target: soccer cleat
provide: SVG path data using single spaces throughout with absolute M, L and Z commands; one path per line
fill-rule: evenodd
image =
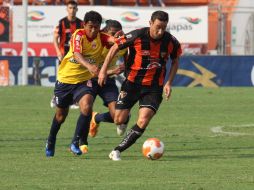
M 81 155 L 82 153 L 82 152 L 79 147 L 75 145 L 72 143 L 70 146 L 70 151 L 75 155 Z
M 83 145 L 79 146 L 80 151 L 81 149 L 82 154 L 84 154 L 88 153 L 88 145 Z
M 109 158 L 114 161 L 120 161 L 121 160 L 120 156 L 120 152 L 118 150 L 114 150 L 109 154 Z
M 46 148 L 45 151 L 46 157 L 53 157 L 55 152 L 55 142 L 51 142 L 47 140 L 46 144 Z
M 95 117 L 98 113 L 97 112 L 93 112 L 92 114 L 92 118 L 90 123 L 89 136 L 94 137 L 97 135 L 99 125 L 97 122 L 96 124 Z
M 79 109 L 79 105 L 77 104 L 72 104 L 71 106 L 70 104 L 70 109 Z
M 56 103 L 55 96 L 53 96 L 50 102 L 50 107 L 52 108 L 56 107 Z
M 120 124 L 122 125 L 118 125 L 117 128 L 117 134 L 120 136 L 122 136 L 125 132 L 127 128 L 127 124 Z

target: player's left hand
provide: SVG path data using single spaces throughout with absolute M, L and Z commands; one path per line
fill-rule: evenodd
M 171 85 L 170 85 L 166 83 L 164 87 L 164 92 L 166 100 L 167 101 L 168 101 L 171 95 L 172 90 Z
M 105 71 L 101 70 L 99 73 L 98 78 L 98 83 L 101 87 L 102 86 L 106 83 L 107 77 L 107 75 Z

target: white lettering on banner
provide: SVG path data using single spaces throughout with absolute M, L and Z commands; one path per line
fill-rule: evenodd
M 49 56 L 49 53 L 47 49 L 46 48 L 42 48 L 39 52 L 40 53 L 36 53 L 36 50 L 32 48 L 28 48 L 28 52 L 29 56 L 40 56 L 45 57 Z M 20 55 L 20 56 L 22 55 L 22 51 L 18 52 L 18 50 L 11 48 L 2 48 L 2 55 L 5 56 L 16 56 Z
M 22 67 L 18 72 L 18 75 L 17 78 L 18 76 L 17 85 L 22 85 Z M 33 72 L 33 68 L 31 67 L 29 67 L 27 73 L 27 74 L 31 76 Z
M 18 56 L 18 52 L 14 49 L 10 48 L 2 48 L 2 54 L 3 56 L 7 56 L 11 55 L 14 56 Z
M 50 82 L 49 79 L 50 77 L 54 77 L 55 75 L 55 67 L 53 66 L 49 66 L 47 67 L 46 67 L 42 70 L 41 75 L 43 76 L 44 75 L 47 77 L 43 77 L 41 79 L 41 85 L 44 86 L 49 86 L 53 87 L 55 83 L 56 82 Z
M 31 56 L 36 56 L 35 50 L 31 49 L 32 48 L 27 48 L 28 54 Z M 23 55 L 23 50 L 21 50 L 20 55 Z
M 51 77 L 55 77 L 55 66 L 50 66 L 43 68 L 41 72 L 41 86 L 45 86 L 52 87 L 55 85 L 55 81 L 52 81 L 52 82 L 48 79 Z M 15 85 L 15 76 L 11 70 L 9 70 L 9 85 Z M 17 85 L 21 85 L 22 83 L 22 68 L 20 68 L 18 72 L 17 79 Z M 33 68 L 31 67 L 29 67 L 28 70 L 28 75 L 31 76 L 32 76 L 33 72 Z
M 254 65 L 251 72 L 251 80 L 254 87 Z
M 40 52 L 40 56 L 49 56 L 47 49 L 42 48 Z

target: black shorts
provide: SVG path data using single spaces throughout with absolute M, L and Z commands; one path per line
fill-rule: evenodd
M 89 80 L 81 83 L 75 84 L 68 84 L 57 81 L 56 80 L 55 86 L 54 93 L 57 107 L 63 108 L 67 108 L 71 105 L 75 103 L 78 103 L 81 98 L 86 94 L 91 94 L 95 99 L 95 95 L 94 91 L 92 87 L 93 85 L 91 80 Z
M 102 99 L 104 103 L 105 107 L 106 106 L 110 103 L 114 101 L 117 101 L 118 96 L 119 92 L 117 87 L 116 85 L 115 78 L 108 78 L 105 85 L 102 86 L 102 87 L 98 85 L 98 78 L 93 78 L 92 80 L 94 85 L 93 86 L 94 91 L 96 95 L 99 95 Z
M 139 101 L 139 106 L 140 108 L 145 107 L 152 109 L 155 113 L 157 111 L 162 101 L 162 95 L 163 89 L 162 87 L 156 88 L 149 87 L 135 84 L 127 80 L 122 84 L 120 95 L 119 93 L 118 99 L 116 105 L 116 109 L 130 109 L 134 106 L 137 101 Z

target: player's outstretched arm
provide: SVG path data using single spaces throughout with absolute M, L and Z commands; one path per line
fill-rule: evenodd
M 117 53 L 119 49 L 117 44 L 114 44 L 110 49 L 105 59 L 98 76 L 98 83 L 101 87 L 102 86 L 106 83 L 107 75 L 107 68 L 109 64 L 110 64 L 114 57 Z
M 172 89 L 171 89 L 173 81 L 177 72 L 177 71 L 179 64 L 179 58 L 174 59 L 172 60 L 172 64 L 169 72 L 169 78 L 165 84 L 164 87 L 164 92 L 166 100 L 170 100 L 169 99 L 171 95 Z

